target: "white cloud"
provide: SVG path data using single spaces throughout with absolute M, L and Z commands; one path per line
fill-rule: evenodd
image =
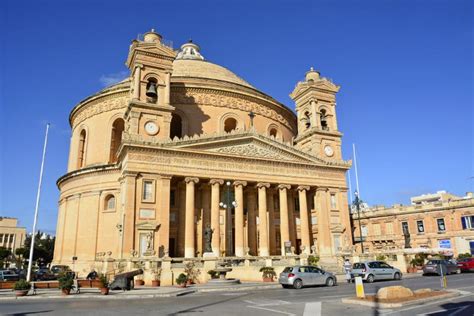
M 127 77 L 129 73 L 127 72 L 129 71 L 121 71 L 119 72 L 110 74 L 102 75 L 99 80 L 102 85 L 105 86 L 109 86 L 116 83 L 121 81 Z

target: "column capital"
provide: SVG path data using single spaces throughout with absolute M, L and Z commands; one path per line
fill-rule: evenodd
M 208 182 L 212 185 L 217 184 L 222 185 L 224 184 L 224 180 L 222 179 L 212 179 Z
M 135 64 L 135 70 L 137 68 L 142 69 L 144 67 L 143 64 Z
M 171 180 L 173 176 L 171 175 L 165 174 L 161 174 L 159 175 L 160 179 L 166 179 Z
M 278 189 L 282 190 L 283 189 L 287 189 L 287 190 L 291 189 L 291 185 L 287 184 L 280 184 L 279 186 L 278 184 Z
M 325 187 L 317 187 L 316 190 L 318 192 L 328 192 L 329 190 L 329 188 Z
M 307 186 L 301 185 L 297 187 L 297 190 L 300 191 L 308 191 L 310 190 L 310 186 Z
M 233 184 L 233 186 L 238 187 L 236 186 L 240 186 L 244 187 L 247 186 L 247 181 L 243 181 L 237 180 L 239 181 L 234 181 Z
M 264 188 L 268 189 L 270 187 L 270 183 L 259 182 L 261 183 L 257 183 L 256 187 L 259 188 Z
M 197 184 L 199 182 L 199 178 L 191 177 L 186 177 L 184 181 L 187 183 L 193 182 L 193 183 Z

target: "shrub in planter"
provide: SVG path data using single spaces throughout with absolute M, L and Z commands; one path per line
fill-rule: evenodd
M 102 274 L 100 274 L 98 279 L 99 281 L 99 288 L 102 295 L 108 295 L 109 293 L 109 283 L 107 278 L 106 275 Z
M 73 287 L 74 282 L 71 274 L 63 274 L 58 278 L 59 288 L 61 290 L 64 295 L 69 295 L 71 290 Z
M 181 273 L 178 277 L 177 279 L 176 277 L 176 283 L 181 287 L 186 287 L 188 278 L 184 273 Z
M 144 283 L 143 277 L 142 275 L 138 275 L 137 277 L 136 275 L 135 282 L 135 286 L 143 286 L 145 282 Z
M 161 270 L 162 269 L 157 269 L 152 271 L 152 282 L 151 282 L 153 287 L 157 287 L 160 286 Z
M 215 279 L 219 278 L 219 273 L 213 270 L 209 270 L 207 273 L 210 275 L 211 279 Z
M 196 263 L 195 261 L 190 261 L 186 263 L 185 264 L 184 273 L 187 275 L 188 279 L 188 285 L 190 285 L 196 281 L 199 274 L 200 274 L 200 270 L 195 267 Z
M 25 280 L 20 280 L 15 283 L 13 288 L 15 291 L 16 292 L 16 296 L 26 296 L 28 292 L 31 287 L 31 284 Z
M 276 274 L 273 267 L 262 267 L 261 269 L 260 267 L 260 272 L 262 272 L 262 277 L 264 282 L 273 282 L 273 280 L 276 276 Z

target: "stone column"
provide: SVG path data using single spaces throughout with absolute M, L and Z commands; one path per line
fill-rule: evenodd
M 235 200 L 237 204 L 235 208 L 235 255 L 242 258 L 245 254 L 244 249 L 244 231 L 243 227 L 244 222 L 243 205 L 244 201 L 243 196 L 243 187 L 247 185 L 247 181 L 235 181 L 233 185 L 235 189 Z
M 256 218 L 256 197 L 255 192 L 250 187 L 247 192 L 247 202 L 248 200 L 247 209 L 247 224 L 248 234 L 247 236 L 249 251 L 251 255 L 257 255 L 257 241 Z
M 220 205 L 219 207 L 220 199 L 220 186 L 224 184 L 224 180 L 220 179 L 210 179 L 211 189 L 211 229 L 213 230 L 212 239 L 212 247 L 213 253 L 216 257 L 220 256 Z
M 195 228 L 194 224 L 195 210 L 195 184 L 199 182 L 199 178 L 185 177 L 186 187 L 186 202 L 185 235 L 185 258 L 191 258 L 195 257 Z
M 275 217 L 274 194 L 273 190 L 270 190 L 267 195 L 267 205 L 269 217 L 268 215 L 269 239 L 269 249 L 270 255 L 276 254 L 276 236 L 275 221 Z
M 332 256 L 332 247 L 330 225 L 330 213 L 327 201 L 328 189 L 326 188 L 317 188 L 316 192 L 317 198 L 317 203 L 316 207 L 318 211 L 317 213 L 318 219 L 318 234 L 317 236 L 319 252 L 320 256 Z
M 158 195 L 157 204 L 159 211 L 160 225 L 158 233 L 159 233 L 158 244 L 158 253 L 159 257 L 169 256 L 169 243 L 170 221 L 170 188 L 171 176 L 167 175 L 161 175 L 157 181 L 158 185 Z
M 300 225 L 301 241 L 301 245 L 305 247 L 302 253 L 309 254 L 311 250 L 309 230 L 309 221 L 308 214 L 307 199 L 306 192 L 311 188 L 308 186 L 299 186 L 297 189 L 299 194 L 300 216 Z
M 135 72 L 134 80 L 133 99 L 138 100 L 140 97 L 140 87 L 141 75 L 141 71 L 142 65 L 136 65 Z
M 258 208 L 259 208 L 258 212 L 259 216 L 259 256 L 269 256 L 268 237 L 267 214 L 267 204 L 266 189 L 270 187 L 270 183 L 257 183 L 258 193 Z
M 170 79 L 171 75 L 170 73 L 166 73 L 166 77 L 165 98 L 165 105 L 170 105 L 170 88 L 171 90 L 170 83 Z
M 122 243 L 123 255 L 132 250 L 139 250 L 135 248 L 135 242 L 136 233 L 135 235 L 136 205 L 135 199 L 136 197 L 136 178 L 137 174 L 133 173 L 125 173 L 122 178 L 124 191 L 123 217 L 124 216 L 122 232 Z
M 288 210 L 288 206 L 287 191 L 292 187 L 289 185 L 281 184 L 278 187 L 279 191 L 280 211 L 280 219 L 281 249 L 282 249 L 281 254 L 286 256 L 285 249 L 285 242 L 290 241 L 289 231 Z

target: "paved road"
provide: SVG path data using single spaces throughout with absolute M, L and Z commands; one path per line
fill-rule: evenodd
M 305 288 L 301 290 L 283 289 L 278 289 L 242 292 L 226 292 L 193 294 L 181 297 L 131 300 L 93 300 L 89 301 L 69 299 L 62 300 L 36 300 L 17 302 L 0 302 L 0 314 L 5 315 L 40 315 L 44 314 L 61 315 L 71 314 L 78 315 L 265 315 L 328 315 L 332 316 L 349 314 L 353 316 L 360 315 L 456 315 L 474 315 L 474 274 L 450 275 L 447 280 L 449 288 L 455 288 L 463 291 L 463 295 L 456 298 L 434 301 L 419 305 L 407 307 L 396 310 L 380 310 L 363 306 L 342 304 L 340 298 L 354 296 L 354 285 L 342 284 L 336 287 L 319 287 Z M 415 289 L 430 287 L 435 289 L 440 287 L 439 277 L 420 277 L 400 281 L 380 282 L 365 285 L 366 293 L 375 293 L 379 287 L 400 284 Z

